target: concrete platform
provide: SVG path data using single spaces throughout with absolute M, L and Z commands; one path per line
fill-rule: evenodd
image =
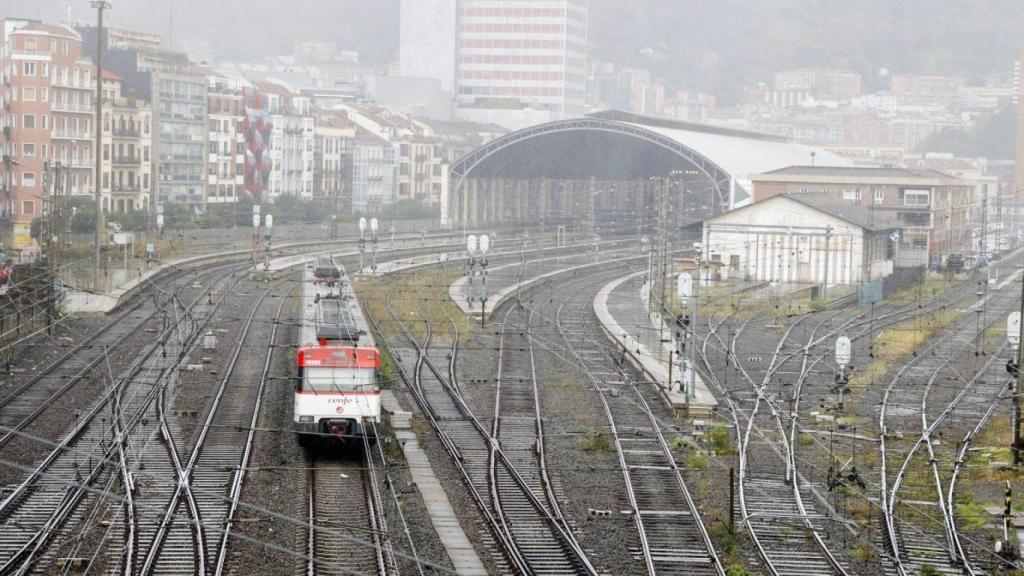
M 686 395 L 671 390 L 668 367 L 670 352 L 676 349 L 671 328 L 663 326 L 660 316 L 649 313 L 641 291 L 641 286 L 646 272 L 637 272 L 615 280 L 604 286 L 594 298 L 593 307 L 607 337 L 625 350 L 630 361 L 649 378 L 662 388 L 665 399 L 675 409 L 688 408 L 691 415 L 709 415 L 718 402 L 698 373 L 696 377 L 694 397 L 687 407 Z
M 403 410 L 392 391 L 385 389 L 382 393 L 382 408 L 391 415 L 392 426 L 399 444 L 405 455 L 411 476 L 425 503 L 435 531 L 438 535 L 458 575 L 471 576 L 486 576 L 487 572 L 476 551 L 462 528 L 442 486 L 434 472 L 429 459 L 419 444 L 415 434 L 411 428 L 411 414 Z
M 67 313 L 109 313 L 117 307 L 125 296 L 131 293 L 160 273 L 182 266 L 226 258 L 252 255 L 252 249 L 232 250 L 214 254 L 206 254 L 169 260 L 143 271 L 141 275 L 132 279 L 120 286 L 102 294 L 96 294 L 78 291 L 70 291 L 65 298 L 63 310 Z M 328 249 L 309 252 L 301 255 L 275 258 L 271 262 L 273 271 L 283 269 L 310 261 L 319 255 L 335 253 L 337 250 Z M 450 234 L 432 234 L 423 239 L 417 234 L 412 234 L 396 239 L 395 249 L 416 247 L 442 239 L 450 238 Z M 274 249 L 312 248 L 330 243 L 330 241 L 305 241 L 278 245 Z M 346 238 L 335 242 L 353 242 L 354 238 Z M 387 253 L 390 249 L 378 249 L 378 254 Z M 381 245 L 390 245 L 390 239 L 381 242 Z M 465 245 L 460 243 L 451 245 L 456 248 Z M 358 249 L 350 253 L 358 256 Z M 256 269 L 263 269 L 262 261 Z
M 469 257 L 469 253 L 464 250 L 456 250 L 456 251 L 395 260 L 384 263 L 379 263 L 376 275 L 378 277 L 397 272 L 403 272 L 418 268 L 441 264 L 452 261 L 464 266 Z M 594 243 L 578 243 L 559 246 L 524 249 L 510 249 L 506 247 L 514 245 L 514 241 L 505 240 L 501 245 L 507 249 L 488 253 L 490 259 L 518 255 L 533 255 L 551 253 L 562 251 L 567 252 L 588 250 L 593 247 Z M 606 249 L 624 244 L 624 240 L 614 240 L 598 243 L 599 248 Z
M 592 254 L 582 254 L 545 258 L 527 261 L 525 266 L 520 262 L 505 265 L 489 269 L 486 307 L 477 302 L 468 303 L 468 277 L 462 276 L 449 286 L 449 296 L 465 315 L 490 317 L 494 310 L 517 291 L 554 276 L 574 271 L 647 257 L 636 253 L 631 250 L 621 250 L 612 252 L 601 253 L 596 257 Z

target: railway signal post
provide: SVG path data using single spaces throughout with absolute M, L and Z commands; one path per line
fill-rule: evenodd
M 359 231 L 359 273 L 362 274 L 364 269 L 365 237 L 365 232 L 367 225 L 367 219 L 364 217 L 360 217 L 358 225 Z
M 479 247 L 481 254 L 480 262 L 481 284 L 481 326 L 485 324 L 486 316 L 487 286 L 487 269 L 488 263 L 486 255 L 490 247 L 490 237 L 486 234 L 481 234 L 479 241 Z
M 466 301 L 471 310 L 475 297 L 474 282 L 476 263 L 476 254 L 478 243 L 477 235 L 471 234 L 466 237 L 468 258 L 467 261 L 467 276 L 468 280 L 467 284 Z
M 371 237 L 371 242 L 372 246 L 371 253 L 371 274 L 375 275 L 377 268 L 376 259 L 378 243 L 378 219 L 373 217 L 370 221 Z

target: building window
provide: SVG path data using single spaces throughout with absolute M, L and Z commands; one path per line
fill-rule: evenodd
M 22 172 L 22 185 L 26 187 L 34 187 L 36 184 L 36 177 L 34 172 Z
M 883 205 L 885 198 L 885 192 L 884 188 L 874 188 L 874 205 Z
M 23 143 L 23 157 L 28 158 L 35 158 L 35 144 L 27 143 Z
M 23 215 L 34 215 L 34 201 L 29 200 L 25 200 L 23 203 Z
M 49 117 L 45 115 L 41 115 L 41 126 L 43 130 L 48 130 L 49 128 Z
M 42 87 L 41 90 L 41 101 L 46 102 L 49 100 L 49 91 L 48 87 Z
M 920 189 L 907 189 L 902 191 L 903 201 L 903 206 L 911 206 L 926 207 L 930 205 L 930 190 Z
M 22 101 L 36 101 L 36 88 L 32 86 L 24 86 L 22 89 Z
M 41 66 L 41 74 L 44 78 L 49 76 L 50 67 L 49 63 L 42 63 Z
M 34 55 L 37 51 L 37 39 L 33 38 L 26 38 L 24 46 L 25 46 L 25 51 Z
M 23 76 L 36 76 L 36 62 L 23 62 Z
M 842 196 L 843 200 L 851 201 L 855 201 L 859 202 L 861 199 L 861 192 L 859 188 L 842 188 Z
M 35 116 L 26 114 L 27 115 L 23 115 L 23 129 L 35 129 Z

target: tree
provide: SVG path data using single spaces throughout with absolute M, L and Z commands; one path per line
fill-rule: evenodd
M 395 203 L 385 208 L 382 212 L 380 217 L 385 220 L 406 220 L 429 219 L 435 219 L 440 217 L 440 211 L 438 207 L 429 206 L 417 200 L 407 199 Z
M 917 152 L 939 152 L 950 153 L 962 157 L 982 157 L 996 159 L 1012 159 L 1014 155 L 1016 116 L 1015 109 L 1011 106 L 1005 106 L 996 112 L 986 117 L 979 118 L 970 130 L 947 129 L 932 135 L 923 141 L 917 148 Z

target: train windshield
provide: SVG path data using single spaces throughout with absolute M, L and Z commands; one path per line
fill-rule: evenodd
M 371 391 L 376 387 L 375 370 L 371 368 L 362 369 L 321 367 L 313 368 L 307 367 L 303 372 L 303 382 L 302 387 L 303 391 L 322 393 L 361 391 Z

